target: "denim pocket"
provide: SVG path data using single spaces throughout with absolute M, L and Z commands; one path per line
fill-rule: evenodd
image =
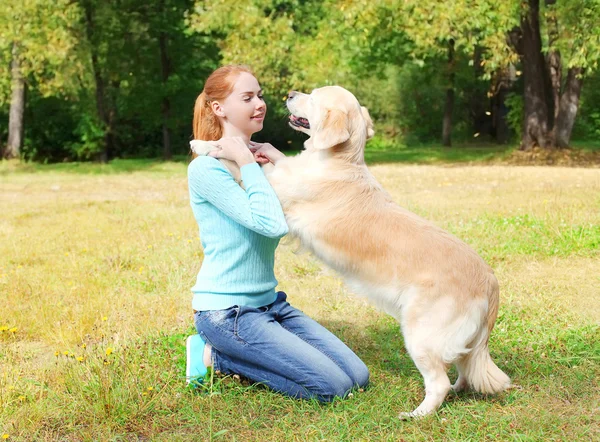
M 223 336 L 232 336 L 237 340 L 245 344 L 245 343 L 238 333 L 238 323 L 242 307 L 236 305 L 226 309 L 206 311 L 196 317 L 196 328 L 200 330 L 203 329 L 203 324 L 208 328 L 215 330 L 219 330 Z

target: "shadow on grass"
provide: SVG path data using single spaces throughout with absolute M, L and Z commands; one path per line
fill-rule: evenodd
M 318 321 L 322 325 L 336 335 L 347 345 L 366 363 L 371 367 L 376 367 L 377 370 L 387 371 L 395 375 L 414 376 L 420 376 L 405 348 L 399 325 L 392 317 L 383 317 L 375 322 L 364 326 L 355 325 L 344 321 Z

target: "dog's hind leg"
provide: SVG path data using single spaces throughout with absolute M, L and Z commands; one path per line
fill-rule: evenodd
M 467 390 L 469 388 L 467 376 L 465 368 L 464 361 L 465 357 L 469 357 L 468 356 L 463 356 L 457 359 L 454 364 L 458 373 L 457 379 L 451 388 L 456 393 Z
M 425 416 L 435 411 L 443 402 L 451 387 L 447 372 L 448 366 L 444 361 L 441 355 L 436 352 L 432 349 L 427 347 L 426 339 L 419 343 L 418 337 L 415 341 L 415 333 L 412 333 L 411 342 L 405 338 L 406 345 L 414 362 L 424 379 L 425 387 L 425 397 L 423 401 L 414 411 L 400 413 L 399 418 L 406 419 Z

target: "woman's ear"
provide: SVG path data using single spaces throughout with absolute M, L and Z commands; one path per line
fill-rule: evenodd
M 221 105 L 218 101 L 212 101 L 210 104 L 212 110 L 215 115 L 219 117 L 225 117 L 225 114 L 223 109 Z

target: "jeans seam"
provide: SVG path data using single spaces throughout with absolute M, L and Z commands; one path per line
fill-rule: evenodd
M 234 319 L 233 328 L 233 333 L 236 338 L 246 346 L 250 345 L 239 335 L 239 326 L 238 324 L 240 315 L 241 315 L 242 306 L 238 306 L 238 308 Z

